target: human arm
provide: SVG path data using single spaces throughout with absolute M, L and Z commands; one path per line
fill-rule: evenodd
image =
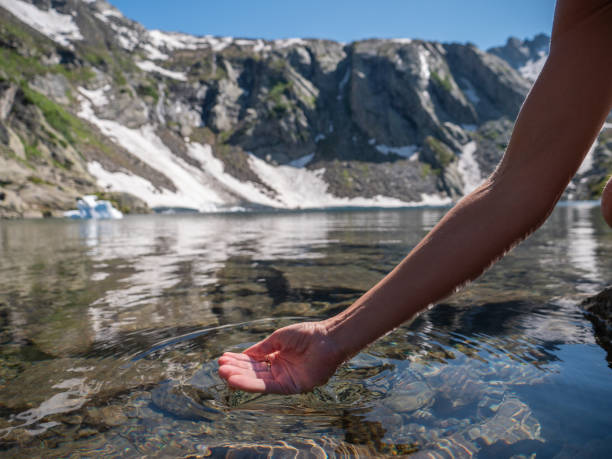
M 599 0 L 582 1 L 560 0 L 557 7 L 550 54 L 545 66 L 519 113 L 506 153 L 496 171 L 476 190 L 461 200 L 411 252 L 396 268 L 346 310 L 332 318 L 312 324 L 299 324 L 278 331 L 265 340 L 240 354 L 227 354 L 220 358 L 220 373 L 231 385 L 245 390 L 288 393 L 308 390 L 326 380 L 340 363 L 376 339 L 479 275 L 513 246 L 526 237 L 544 222 L 587 153 L 612 106 L 612 2 Z M 262 363 L 267 358 L 272 364 Z

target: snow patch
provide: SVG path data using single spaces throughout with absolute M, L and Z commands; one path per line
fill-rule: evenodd
M 440 206 L 444 206 L 448 205 L 452 203 L 451 197 L 444 197 L 435 194 L 431 194 L 421 193 L 421 201 L 413 204 L 416 206 L 430 206 L 435 207 Z
M 53 9 L 46 11 L 41 10 L 33 5 L 20 0 L 0 0 L 0 6 L 4 8 L 10 12 L 20 20 L 57 43 L 72 49 L 71 41 L 75 41 L 84 39 L 72 16 L 59 13 Z
M 179 33 L 171 33 L 158 30 L 152 30 L 148 32 L 148 37 L 152 45 L 157 48 L 164 48 L 171 51 L 184 49 L 191 50 L 206 47 L 210 47 L 213 51 L 217 52 L 221 51 L 233 42 L 233 38 L 229 37 L 214 37 L 209 35 L 202 37 Z
M 384 145 L 376 145 L 376 150 L 383 154 L 387 155 L 392 153 L 405 158 L 411 158 L 417 151 L 417 145 L 410 145 L 399 147 L 392 147 Z M 370 139 L 370 141 L 374 139 Z
M 98 18 L 98 19 L 108 25 L 115 33 L 115 37 L 121 47 L 131 52 L 140 44 L 140 36 L 136 28 L 132 27 L 127 27 L 122 23 L 126 20 L 119 10 L 113 7 L 110 7 L 105 9 L 101 9 L 93 15 Z M 120 20 L 119 22 L 111 20 L 112 17 Z
M 479 186 L 483 181 L 480 168 L 474 156 L 477 146 L 476 141 L 472 141 L 463 146 L 461 154 L 458 163 L 458 169 L 463 178 L 464 186 L 463 193 L 467 195 Z
M 338 91 L 339 93 L 337 97 L 337 101 L 342 99 L 342 94 L 345 87 L 349 80 L 350 76 L 350 69 L 348 69 L 339 83 L 338 87 Z
M 88 170 L 98 181 L 101 186 L 111 190 L 129 192 L 141 198 L 152 208 L 167 207 L 191 208 L 203 212 L 226 210 L 244 202 L 248 202 L 272 207 L 297 209 L 335 207 L 402 207 L 449 204 L 450 199 L 437 196 L 423 195 L 420 202 L 405 202 L 398 199 L 381 196 L 370 198 L 340 198 L 328 193 L 328 184 L 323 180 L 324 169 L 309 170 L 302 167 L 313 159 L 314 154 L 300 158 L 301 164 L 273 166 L 251 154 L 248 159 L 250 167 L 271 192 L 255 183 L 243 182 L 224 172 L 223 163 L 213 155 L 211 146 L 194 143 L 188 143 L 188 154 L 200 163 L 200 167 L 193 166 L 171 152 L 156 134 L 154 126 L 146 125 L 138 129 L 130 129 L 114 121 L 98 119 L 93 110 L 92 102 L 79 90 L 81 106 L 79 116 L 96 125 L 102 133 L 152 168 L 164 175 L 174 184 L 176 191 L 156 187 L 148 180 L 125 171 L 109 172 L 98 162 L 88 163 Z
M 215 211 L 226 202 L 206 177 L 202 177 L 203 172 L 174 155 L 156 135 L 153 126 L 144 126 L 139 129 L 131 129 L 110 120 L 103 120 L 96 117 L 88 100 L 81 99 L 82 104 L 79 116 L 95 124 L 103 134 L 114 140 L 118 144 L 150 166 L 170 179 L 176 187 L 176 192 L 165 189 L 160 190 L 155 188 L 145 179 L 124 173 L 92 174 L 107 186 L 116 191 L 126 191 L 135 194 L 145 200 L 150 207 L 180 207 L 191 208 L 203 211 Z M 92 170 L 100 172 L 100 168 L 94 165 Z
M 106 105 L 109 101 L 105 93 L 112 88 L 109 84 L 103 87 L 96 90 L 88 90 L 84 88 L 80 87 L 78 89 L 79 93 L 86 97 L 95 107 L 101 107 Z
M 280 49 L 296 45 L 304 45 L 308 43 L 304 40 L 300 38 L 288 38 L 290 39 L 275 40 L 274 43 L 275 48 Z
M 408 38 L 397 38 L 389 40 L 394 43 L 401 44 L 403 45 L 412 43 L 413 40 Z
M 520 74 L 526 79 L 534 83 L 544 66 L 548 57 L 546 51 L 538 51 L 538 58 L 534 60 L 532 59 L 528 60 L 523 66 L 518 69 Z
M 154 127 L 147 125 L 137 129 L 130 129 L 113 121 L 100 119 L 95 116 L 89 101 L 81 97 L 82 106 L 79 116 L 95 124 L 103 133 L 136 157 L 171 180 L 177 190 L 160 189 L 144 178 L 127 172 L 107 172 L 98 162 L 89 163 L 88 170 L 98 181 L 101 186 L 111 190 L 129 192 L 141 198 L 152 208 L 167 207 L 191 208 L 203 212 L 216 211 L 236 203 L 237 197 L 245 201 L 273 207 L 280 207 L 279 202 L 265 194 L 255 183 L 243 182 L 224 172 L 223 163 L 213 155 L 211 146 L 194 143 L 188 144 L 188 154 L 201 164 L 201 168 L 195 167 L 173 154 L 155 133 Z
M 464 87 L 462 90 L 463 92 L 470 102 L 471 102 L 475 105 L 479 103 L 480 102 L 480 98 L 477 93 L 476 90 L 470 81 L 464 78 L 462 80 Z
M 419 70 L 420 76 L 423 82 L 427 83 L 430 78 L 431 73 L 427 59 L 429 53 L 426 49 L 419 47 L 418 51 L 419 59 Z
M 259 39 L 252 50 L 257 53 L 263 52 L 271 50 L 271 46 L 265 43 L 263 40 Z
M 142 45 L 141 44 L 142 49 L 146 52 L 148 58 L 154 60 L 166 60 L 170 57 L 168 55 L 162 52 L 151 44 L 150 43 L 146 43 Z
M 87 168 L 89 173 L 96 178 L 98 185 L 108 190 L 123 192 L 128 192 L 138 197 L 147 203 L 151 207 L 185 207 L 172 200 L 171 193 L 167 190 L 162 190 L 158 189 L 149 181 L 142 177 L 125 172 L 108 172 L 98 161 L 88 163 Z
M 188 146 L 188 153 L 202 165 L 203 170 L 234 193 L 240 196 L 246 201 L 248 201 L 263 205 L 275 207 L 278 203 L 260 190 L 257 186 L 250 182 L 243 182 L 232 176 L 224 172 L 224 166 L 221 160 L 214 156 L 210 145 L 204 145 L 196 143 L 190 143 Z
M 184 72 L 178 72 L 169 70 L 159 66 L 151 61 L 140 61 L 135 64 L 142 70 L 148 72 L 155 72 L 173 79 L 186 82 L 187 78 Z
M 111 8 L 113 7 L 102 10 L 101 10 L 97 13 L 96 14 L 97 17 L 104 22 L 109 23 L 110 21 L 106 18 L 113 17 L 121 19 L 124 19 L 124 17 L 118 9 L 114 8 Z
M 324 181 L 323 176 L 325 169 L 310 170 L 297 168 L 289 166 L 273 166 L 251 154 L 249 160 L 251 169 L 256 173 L 263 182 L 276 191 L 279 200 L 282 207 L 294 209 L 321 208 L 348 207 L 387 207 L 392 208 L 422 206 L 437 206 L 449 204 L 451 199 L 437 196 L 423 194 L 420 202 L 407 202 L 394 198 L 379 195 L 372 198 L 340 198 L 328 193 L 328 184 Z

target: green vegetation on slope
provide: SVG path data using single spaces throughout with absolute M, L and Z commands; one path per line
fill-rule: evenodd
M 452 90 L 452 86 L 450 78 L 446 74 L 444 78 L 442 78 L 440 76 L 437 72 L 433 71 L 431 73 L 432 78 L 437 85 L 441 87 L 445 90 L 449 92 Z
M 426 143 L 433 152 L 434 152 L 437 163 L 443 168 L 447 167 L 453 160 L 454 158 L 452 151 L 436 138 L 429 136 L 425 140 Z

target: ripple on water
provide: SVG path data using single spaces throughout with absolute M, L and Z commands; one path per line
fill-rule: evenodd
M 0 430 L 0 448 L 10 457 L 113 455 L 123 457 L 285 453 L 371 455 L 411 453 L 456 456 L 472 454 L 488 457 L 537 454 L 548 458 L 583 445 L 588 451 L 611 452 L 600 444 L 612 427 L 602 408 L 612 398 L 610 372 L 594 343 L 591 327 L 577 307 L 583 291 L 600 288 L 610 267 L 612 239 L 590 210 L 560 209 L 543 228 L 470 287 L 370 346 L 342 367 L 328 383 L 309 394 L 288 397 L 252 395 L 228 390 L 216 373 L 216 358 L 226 350 L 241 351 L 278 327 L 295 322 L 295 317 L 326 317 L 348 305 L 399 260 L 443 212 L 312 214 L 295 216 L 217 217 L 173 219 L 127 219 L 119 224 L 80 225 L 43 222 L 30 224 L 2 223 L 3 255 L 0 259 Z M 565 418 L 572 429 L 559 424 Z

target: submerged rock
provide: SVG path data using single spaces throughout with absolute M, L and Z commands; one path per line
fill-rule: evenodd
M 473 425 L 452 435 L 445 437 L 443 442 L 439 442 L 431 447 L 418 452 L 413 458 L 473 457 L 480 451 L 493 445 L 499 446 L 501 451 L 505 451 L 502 447 L 522 442 L 523 448 L 531 448 L 533 453 L 539 448 L 544 440 L 541 435 L 541 426 L 527 405 L 511 395 L 500 405 L 495 415 L 487 419 L 481 425 Z
M 16 420 L 20 420 L 28 425 L 41 420 L 50 415 L 75 411 L 94 398 L 98 401 L 109 400 L 121 394 L 158 383 L 165 376 L 162 365 L 154 361 L 141 360 L 130 364 L 117 360 L 111 359 L 102 360 L 78 358 L 62 358 L 46 360 L 33 364 L 9 382 L 0 393 L 0 408 L 8 412 L 17 412 Z
M 403 383 L 394 386 L 391 395 L 384 400 L 384 405 L 396 412 L 408 412 L 423 408 L 431 404 L 434 400 L 434 393 L 426 382 L 417 380 Z
M 583 301 L 581 305 L 585 311 L 585 316 L 592 322 L 597 343 L 607 351 L 607 360 L 612 367 L 612 286 L 605 289 L 598 294 Z

